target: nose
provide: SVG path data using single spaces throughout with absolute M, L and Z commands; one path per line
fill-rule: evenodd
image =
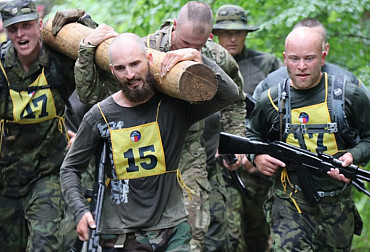
M 133 72 L 130 68 L 126 68 L 125 78 L 126 77 L 128 79 L 133 79 L 135 75 L 134 70 Z
M 20 28 L 22 27 L 18 27 L 17 32 L 17 36 L 20 37 L 23 35 L 23 29 Z
M 299 60 L 298 67 L 299 70 L 303 70 L 307 68 L 307 65 L 304 59 L 303 58 Z

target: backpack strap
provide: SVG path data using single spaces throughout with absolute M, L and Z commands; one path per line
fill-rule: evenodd
M 351 127 L 348 122 L 345 112 L 345 91 L 346 79 L 342 76 L 332 76 L 333 80 L 332 82 L 331 97 L 331 108 L 333 116 L 333 121 L 337 123 L 338 131 L 336 135 L 343 145 L 347 147 L 351 147 L 357 144 L 359 140 L 358 132 Z
M 69 100 L 69 96 L 66 90 L 63 86 L 62 83 L 63 79 L 60 72 L 62 68 L 62 65 L 52 52 L 51 51 L 50 58 L 50 63 L 49 74 L 47 79 L 51 89 L 56 88 L 61 95 L 64 102 L 68 109 L 67 108 L 68 113 L 73 113 L 72 105 L 71 104 Z

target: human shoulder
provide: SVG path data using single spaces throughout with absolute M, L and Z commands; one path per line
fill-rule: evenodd
M 202 49 L 202 54 L 213 61 L 222 68 L 225 72 L 229 72 L 235 69 L 239 70 L 239 67 L 236 61 L 228 51 L 223 47 L 217 43 L 210 39 L 209 38 L 205 45 Z
M 264 59 L 267 61 L 273 61 L 277 60 L 277 57 L 274 55 L 273 54 L 261 51 L 248 48 L 245 47 L 242 52 L 240 56 L 244 58 L 248 58 L 257 60 L 258 59 Z
M 241 54 L 235 56 L 235 58 L 239 65 L 241 69 L 247 65 L 252 65 L 256 67 L 266 74 L 266 75 L 280 68 L 282 64 L 281 63 L 280 61 L 275 55 L 268 53 L 256 50 L 251 49 L 244 47 L 244 48 Z
M 160 29 L 152 33 L 147 36 L 143 37 L 143 40 L 146 46 L 150 48 L 165 52 L 169 51 L 171 46 L 171 33 L 172 29 L 173 21 L 172 19 L 168 19 L 161 25 Z
M 337 65 L 330 63 L 325 63 L 325 64 L 322 69 L 322 71 L 327 72 L 329 76 L 330 75 L 342 76 L 344 78 L 348 81 L 353 83 L 357 85 L 359 84 L 359 80 L 358 79 L 354 74 L 347 70 Z

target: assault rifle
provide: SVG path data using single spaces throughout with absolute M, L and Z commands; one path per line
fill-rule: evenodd
M 103 205 L 103 200 L 105 188 L 105 167 L 106 161 L 107 143 L 104 141 L 99 162 L 98 171 L 98 177 L 95 185 L 95 189 L 93 193 L 92 192 L 91 203 L 90 208 L 96 224 L 96 229 L 90 229 L 89 234 L 89 238 L 87 242 L 87 246 L 88 252 L 96 252 L 98 248 L 99 242 L 100 223 L 101 217 L 101 213 Z
M 359 191 L 364 193 L 370 197 L 370 192 L 366 190 L 363 180 L 369 182 L 370 182 L 370 172 L 359 168 L 358 166 L 352 164 L 346 167 L 342 166 L 342 161 L 327 154 L 321 154 L 302 149 L 280 141 L 274 141 L 270 143 L 266 143 L 257 141 L 253 141 L 246 138 L 222 132 L 220 133 L 219 148 L 219 154 L 267 154 L 288 164 L 296 164 L 302 167 L 317 170 L 324 172 L 328 171 L 332 168 L 338 168 L 340 172 L 347 178 L 351 179 L 353 184 Z

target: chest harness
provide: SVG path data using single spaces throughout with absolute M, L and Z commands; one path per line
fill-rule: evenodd
M 165 156 L 158 121 L 158 116 L 159 110 L 162 100 L 158 104 L 156 116 L 156 120 L 153 122 L 122 129 L 111 129 L 107 120 L 101 108 L 99 102 L 97 105 L 104 120 L 109 130 L 112 147 L 113 161 L 116 177 L 118 180 L 133 179 L 161 175 L 167 173 L 177 172 L 177 181 L 181 188 L 186 190 L 191 198 L 190 192 L 184 181 L 182 180 L 181 173 L 179 169 L 168 171 L 166 167 Z M 109 180 L 105 183 L 108 184 Z
M 358 135 L 349 125 L 345 113 L 345 81 L 339 77 L 331 76 L 332 80 L 331 85 L 328 84 L 328 75 L 324 72 L 325 84 L 325 97 L 324 102 L 312 105 L 292 109 L 290 92 L 289 77 L 278 85 L 278 107 L 274 104 L 269 89 L 268 96 L 272 105 L 280 113 L 279 126 L 279 139 L 295 146 L 318 153 L 326 153 L 332 155 L 345 150 L 339 150 L 338 143 L 347 148 L 356 144 L 358 140 Z M 306 199 L 311 205 L 316 204 L 323 197 L 332 196 L 333 192 L 327 192 L 315 191 L 312 184 L 310 170 L 306 169 L 300 169 L 300 167 L 295 167 L 301 188 L 297 186 L 293 186 L 289 179 L 287 169 L 283 168 L 281 175 L 281 182 L 285 193 L 288 184 L 293 190 L 290 196 L 298 211 L 302 213 L 292 195 L 301 189 Z M 334 192 L 336 196 L 339 192 Z

